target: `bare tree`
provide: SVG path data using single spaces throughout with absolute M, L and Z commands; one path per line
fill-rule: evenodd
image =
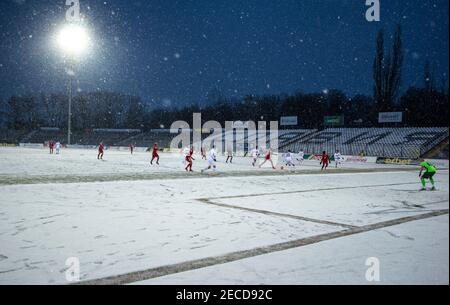
M 384 65 L 384 31 L 380 30 L 377 37 L 376 48 L 376 55 L 373 68 L 374 88 L 374 99 L 379 109 L 384 103 L 384 93 L 383 95 L 384 87 L 384 80 L 383 76 L 385 68 Z
M 374 83 L 375 81 L 374 97 L 377 104 L 378 111 L 388 111 L 392 110 L 400 90 L 403 59 L 403 46 L 401 37 L 402 33 L 401 26 L 398 24 L 394 37 L 392 51 L 386 58 L 384 50 L 384 35 L 383 31 L 380 31 L 377 38 L 376 56 L 374 64 Z

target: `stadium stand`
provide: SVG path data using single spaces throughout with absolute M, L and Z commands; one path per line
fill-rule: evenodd
M 72 143 L 80 145 L 98 145 L 101 141 L 107 146 L 120 146 L 123 141 L 137 135 L 141 134 L 141 130 L 131 129 L 95 129 L 89 132 L 89 130 L 72 134 Z
M 449 129 L 445 128 L 331 128 L 320 131 L 311 129 L 280 130 L 278 134 L 278 148 L 281 153 L 289 151 L 297 152 L 302 150 L 308 153 L 315 154 L 325 150 L 331 153 L 338 149 L 345 155 L 360 155 L 386 157 L 418 158 L 423 156 L 428 157 L 448 158 L 448 147 Z M 98 145 L 101 141 L 107 146 L 126 146 L 133 144 L 139 147 L 150 147 L 157 142 L 161 148 L 169 148 L 172 140 L 177 134 L 171 134 L 169 129 L 156 129 L 145 132 L 139 130 L 95 129 L 93 130 L 80 131 L 72 133 L 72 144 L 87 145 Z M 8 130 L 0 132 L 0 142 L 7 143 L 45 143 L 50 140 L 63 142 L 67 142 L 67 133 L 57 128 L 41 128 L 32 132 Z M 216 135 L 217 140 L 222 140 L 224 153 L 227 149 L 225 145 L 225 137 L 230 137 L 244 142 L 244 144 L 234 146 L 234 151 L 246 153 L 253 148 L 248 145 L 258 139 L 256 132 L 240 131 L 235 130 L 231 132 L 224 132 L 220 135 Z M 274 140 L 270 138 L 270 131 L 267 131 L 266 140 L 268 145 Z M 210 134 L 202 134 L 203 141 Z
M 424 158 L 431 159 L 444 159 L 448 160 L 449 158 L 449 140 L 448 138 L 442 142 L 438 145 L 432 149 L 427 153 L 424 156 Z
M 300 142 L 304 139 L 313 134 L 317 132 L 317 130 L 300 129 L 298 130 L 280 130 L 279 133 L 279 148 L 285 147 L 291 145 L 289 144 Z
M 159 129 L 157 130 L 150 130 L 150 131 L 137 134 L 122 140 L 117 143 L 118 146 L 127 146 L 132 143 L 139 147 L 151 147 L 154 143 L 158 143 L 159 147 L 164 148 L 169 148 L 172 140 L 177 134 L 171 134 L 169 129 Z
M 66 141 L 67 137 L 67 133 L 62 131 L 58 128 L 43 127 L 39 129 L 31 132 L 21 138 L 20 141 L 22 143 L 40 143 L 40 144 L 48 142 L 50 140 L 56 141 L 60 141 L 62 143 Z
M 312 153 L 317 153 L 325 150 L 329 152 L 334 152 L 338 148 L 342 154 L 351 155 L 358 155 L 362 154 L 370 156 L 391 157 L 418 158 L 425 154 L 437 145 L 449 137 L 448 128 L 331 128 L 320 131 L 293 143 L 282 148 L 282 152 L 288 150 L 295 151 L 303 150 Z
M 0 132 L 0 143 L 5 144 L 18 144 L 20 139 L 24 137 L 25 135 L 29 133 L 29 131 L 25 130 L 17 130 L 5 129 L 1 129 Z
M 224 153 L 228 148 L 225 139 L 233 140 L 234 146 L 234 151 L 238 153 L 244 153 L 248 152 L 253 148 L 251 143 L 259 143 L 259 136 L 258 132 L 239 129 L 237 131 L 236 129 L 232 131 L 223 132 L 222 136 L 218 135 L 211 137 L 210 139 L 218 140 L 222 140 L 222 147 Z M 274 143 L 275 137 L 278 137 L 278 147 L 284 147 L 291 143 L 298 141 L 312 134 L 318 130 L 300 129 L 294 129 L 292 130 L 279 130 L 277 134 L 271 134 L 269 130 L 266 131 L 266 146 L 270 146 L 274 149 Z M 205 134 L 201 137 L 204 141 L 209 135 Z
M 73 132 L 72 137 L 71 144 L 82 145 L 97 145 L 101 142 L 108 146 L 116 146 L 119 142 L 141 133 L 141 130 L 130 130 L 126 129 L 122 130 L 112 129 L 96 129 L 92 130 L 88 130 L 81 132 Z M 62 143 L 67 143 L 67 132 L 59 129 L 60 128 L 51 128 L 43 127 L 26 134 L 18 135 L 15 142 L 26 143 L 47 143 L 49 140 L 58 141 Z

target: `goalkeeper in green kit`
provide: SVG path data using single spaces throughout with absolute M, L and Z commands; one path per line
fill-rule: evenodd
M 435 182 L 433 178 L 437 171 L 436 167 L 433 165 L 426 161 L 422 161 L 420 164 L 421 168 L 419 176 L 421 180 L 422 186 L 421 192 L 422 191 L 426 191 L 426 180 L 429 179 L 432 185 L 431 191 L 435 191 L 436 190 L 435 186 Z M 425 173 L 422 172 L 426 171 L 425 172 Z

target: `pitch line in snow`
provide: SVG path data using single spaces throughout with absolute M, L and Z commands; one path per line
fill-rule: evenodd
M 416 182 L 395 183 L 389 184 L 366 185 L 354 186 L 334 187 L 303 190 L 281 192 L 261 193 L 257 194 L 239 195 L 229 196 L 217 197 L 203 198 L 198 200 L 204 201 L 206 200 L 208 201 L 224 199 L 234 199 L 239 198 L 254 197 L 274 195 L 292 194 L 299 193 L 304 193 L 324 191 L 343 190 L 349 189 L 370 188 L 385 187 L 394 186 L 407 185 L 418 184 L 417 180 Z
M 236 209 L 244 211 L 257 213 L 274 216 L 291 218 L 293 219 L 311 222 L 328 225 L 342 227 L 351 229 L 358 227 L 352 225 L 317 219 L 300 216 L 296 215 L 280 213 L 271 211 L 245 207 L 229 204 L 216 202 L 213 200 L 228 199 L 232 199 L 264 196 L 292 194 L 314 192 L 324 191 L 341 190 L 350 189 L 369 188 L 384 187 L 404 185 L 408 185 L 417 184 L 417 182 L 408 182 L 406 183 L 398 183 L 388 184 L 370 185 L 354 186 L 342 187 L 326 188 L 305 190 L 282 192 L 278 192 L 257 194 L 243 195 L 227 196 L 211 198 L 202 198 L 197 200 L 207 204 L 222 207 Z
M 298 220 L 323 224 L 327 225 L 347 228 L 351 229 L 352 228 L 358 228 L 355 226 L 323 220 L 320 220 L 311 218 L 288 214 L 279 213 L 270 211 L 243 207 L 221 203 L 213 202 L 207 199 L 200 199 L 198 200 L 204 203 L 221 207 L 237 209 L 244 211 L 258 213 L 272 216 L 276 216 L 290 218 Z M 248 196 L 243 196 L 246 197 Z
M 119 275 L 79 282 L 78 285 L 123 285 L 179 273 L 227 263 L 262 255 L 291 249 L 305 246 L 325 241 L 367 232 L 419 220 L 421 220 L 450 214 L 448 209 L 443 209 L 423 214 L 411 216 L 364 226 L 351 228 L 344 230 L 300 239 L 252 249 L 230 253 L 218 256 L 189 261 L 181 263 L 153 268 Z

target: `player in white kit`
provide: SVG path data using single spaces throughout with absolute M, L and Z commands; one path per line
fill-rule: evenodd
M 335 166 L 337 169 L 342 163 L 342 156 L 340 152 L 338 151 L 340 150 L 336 150 L 335 154 L 334 152 Z
M 252 166 L 255 167 L 257 162 L 260 155 L 259 149 L 257 145 L 255 148 L 251 150 L 252 162 Z
M 56 154 L 59 154 L 60 152 L 61 147 L 61 143 L 58 141 L 55 146 L 56 150 Z
M 284 156 L 285 165 L 288 167 L 295 167 L 294 162 L 293 164 L 292 153 L 289 149 L 289 151 Z
M 305 153 L 304 152 L 303 150 L 299 150 L 301 151 L 298 153 L 296 158 L 300 165 L 303 164 L 304 158 Z
M 212 168 L 214 172 L 215 171 L 216 171 L 217 153 L 215 149 L 215 146 L 213 146 L 210 151 L 209 154 L 207 161 L 208 161 L 208 167 L 200 171 L 203 173 L 203 172 Z

